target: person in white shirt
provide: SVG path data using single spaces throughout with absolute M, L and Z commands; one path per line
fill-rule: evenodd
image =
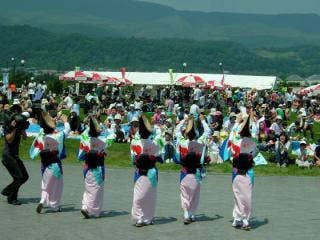
M 194 116 L 196 120 L 198 117 L 200 112 L 200 108 L 199 107 L 196 103 L 198 101 L 194 100 L 193 103 L 190 108 L 190 114 Z
M 64 97 L 63 102 L 65 106 L 67 109 L 71 109 L 73 105 L 73 101 L 70 95 L 71 94 L 65 94 L 65 99 Z
M 211 141 L 209 143 L 208 150 L 208 154 L 210 159 L 210 163 L 217 164 L 219 164 L 223 162 L 223 161 L 220 156 L 219 153 L 221 145 L 220 140 L 220 135 L 219 131 L 214 131 Z
M 279 137 L 280 135 L 283 131 L 282 120 L 281 116 L 277 116 L 276 119 L 277 120 L 273 123 L 272 124 L 270 128 L 270 129 L 274 131 L 276 136 Z
M 194 90 L 194 100 L 197 101 L 200 99 L 201 93 L 202 93 L 200 88 L 198 87 L 197 86 Z

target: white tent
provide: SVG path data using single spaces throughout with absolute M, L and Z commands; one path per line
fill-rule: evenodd
M 126 72 L 125 77 L 137 85 L 170 85 L 175 84 L 177 80 L 184 76 L 192 74 L 190 73 L 174 73 L 171 75 L 167 72 L 168 73 L 148 72 Z M 232 87 L 251 88 L 256 88 L 257 90 L 268 89 L 273 88 L 276 82 L 277 78 L 276 76 L 261 76 L 239 75 L 235 75 L 225 74 L 224 79 L 224 83 Z M 192 73 L 193 74 L 198 76 L 205 80 L 206 82 L 211 81 L 221 81 L 224 75 L 220 74 L 212 74 Z M 122 72 L 97 72 L 111 77 L 122 78 Z M 83 71 L 86 73 L 92 72 L 90 71 Z

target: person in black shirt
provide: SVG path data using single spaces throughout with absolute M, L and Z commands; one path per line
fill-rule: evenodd
M 7 169 L 9 173 L 13 178 L 13 182 L 4 188 L 1 193 L 2 195 L 7 196 L 7 200 L 9 204 L 20 205 L 21 203 L 17 198 L 19 189 L 24 183 L 28 180 L 29 176 L 25 167 L 22 161 L 19 157 L 19 148 L 21 137 L 26 138 L 25 130 L 19 128 L 18 121 L 15 117 L 12 117 L 8 123 L 4 127 L 4 147 L 2 161 L 3 164 Z M 16 105 L 11 108 L 11 112 L 15 112 L 15 114 L 18 114 L 22 107 Z

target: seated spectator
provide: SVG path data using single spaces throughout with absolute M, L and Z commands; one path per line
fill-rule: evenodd
M 114 127 L 113 125 L 114 132 L 116 136 L 115 142 L 116 141 L 118 143 L 124 143 L 125 141 L 125 134 L 121 127 L 122 118 L 120 114 L 116 114 L 114 118 Z
M 158 106 L 157 109 L 156 107 L 154 113 L 152 117 L 152 124 L 158 124 L 156 125 L 160 124 L 161 114 L 161 110 Z
M 70 94 L 66 93 L 65 93 L 63 97 L 63 107 L 67 109 L 71 109 L 73 104 L 73 101 Z
M 68 118 L 68 123 L 69 121 L 71 131 L 70 134 L 79 134 L 81 131 L 81 124 L 80 119 L 76 112 L 75 111 L 71 111 L 71 112 Z
M 223 124 L 223 128 L 226 132 L 230 133 L 235 123 L 236 118 L 236 114 L 233 112 L 231 112 L 229 116 L 229 119 Z
M 139 116 L 139 112 L 135 110 L 134 105 L 135 104 L 130 104 L 129 109 L 129 111 L 127 113 L 127 122 L 129 123 L 131 122 L 133 118 L 138 118 Z
M 262 122 L 259 122 L 258 137 L 258 149 L 261 151 L 267 151 L 268 149 L 268 145 L 267 147 L 268 142 L 267 141 L 268 135 L 270 131 L 267 127 L 265 122 L 264 121 L 260 121 Z
M 310 135 L 313 140 L 314 136 L 313 130 L 314 120 L 314 114 L 312 109 L 309 109 L 308 112 L 307 116 L 306 116 L 303 128 L 303 133 L 305 138 L 306 136 L 307 131 L 310 131 Z
M 314 152 L 314 165 L 318 167 L 320 166 L 320 138 L 317 143 L 317 145 Z
M 163 110 L 160 115 L 159 124 L 160 125 L 164 125 L 167 119 L 166 114 Z
M 209 142 L 208 150 L 208 154 L 210 159 L 210 163 L 215 164 L 219 164 L 223 162 L 223 161 L 220 156 L 219 153 L 221 145 L 220 140 L 220 133 L 217 131 L 215 131 L 212 136 L 212 137 Z
M 277 116 L 275 122 L 272 123 L 270 129 L 273 130 L 277 138 L 278 136 L 279 138 L 280 134 L 284 131 L 284 129 L 282 125 L 282 118 L 281 116 Z
M 109 128 L 110 126 L 110 124 L 114 124 L 114 119 L 117 113 L 116 107 L 112 106 L 108 111 L 107 109 L 107 117 L 105 121 L 105 123 Z
M 175 156 L 175 152 L 173 144 L 172 132 L 168 131 L 166 131 L 164 137 L 165 142 L 164 145 L 164 161 L 167 163 L 172 163 Z
M 130 123 L 130 126 L 128 138 L 128 142 L 131 142 L 132 140 L 135 136 L 139 129 L 139 121 L 137 117 L 133 117 Z
M 286 132 L 289 137 L 295 136 L 300 130 L 299 127 L 299 121 L 296 121 L 292 123 L 286 128 Z
M 298 158 L 296 160 L 296 164 L 300 167 L 306 167 L 310 168 L 312 166 L 312 162 L 310 161 L 310 157 L 308 156 L 307 149 L 306 150 L 307 145 L 305 141 L 301 141 L 300 144 L 300 148 L 298 154 Z
M 287 167 L 287 166 L 289 163 L 289 152 L 291 148 L 291 141 L 289 141 L 288 137 L 285 133 L 281 133 L 280 136 L 275 145 L 276 159 L 277 165 L 280 167 Z

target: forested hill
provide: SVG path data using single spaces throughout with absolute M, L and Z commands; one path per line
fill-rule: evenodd
M 27 24 L 31 26 L 40 27 L 49 31 L 63 33 L 78 33 L 97 36 L 150 38 L 154 39 L 169 38 L 184 38 L 196 40 L 222 40 L 239 42 L 249 48 L 266 46 L 271 47 L 279 47 L 297 45 L 304 43 L 318 43 L 320 39 L 320 16 L 313 14 L 283 14 L 275 15 L 222 13 L 216 12 L 208 13 L 193 11 L 179 11 L 162 5 L 130 0 L 30 0 L 1 0 L 0 9 L 1 22 L 7 24 Z
M 11 57 L 18 59 L 25 59 L 27 63 L 26 67 L 34 67 L 47 69 L 70 70 L 79 65 L 84 69 L 93 69 L 106 68 L 110 70 L 116 70 L 124 66 L 130 71 L 167 71 L 170 67 L 180 72 L 183 61 L 188 63 L 187 72 L 220 72 L 219 62 L 223 62 L 225 70 L 235 74 L 283 75 L 296 74 L 304 76 L 319 73 L 320 57 L 320 47 L 309 45 L 292 48 L 279 48 L 273 49 L 269 48 L 249 49 L 237 43 L 225 41 L 200 41 L 170 38 L 161 40 L 137 38 L 106 38 L 90 37 L 77 34 L 58 34 L 25 25 L 21 26 L 8 26 L 0 25 L 1 36 L 0 41 L 0 66 L 4 67 Z

